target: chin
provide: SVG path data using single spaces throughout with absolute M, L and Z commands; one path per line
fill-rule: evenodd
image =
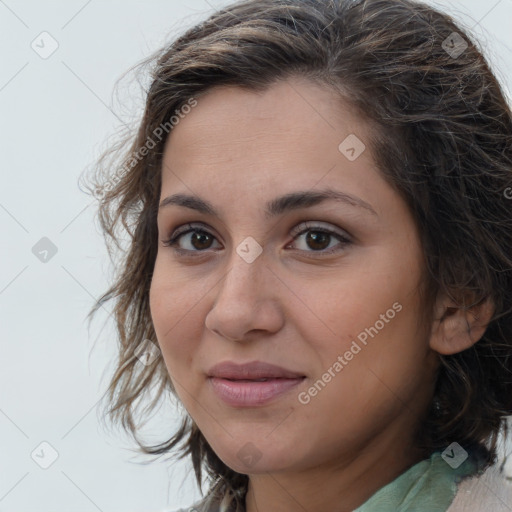
M 212 447 L 222 461 L 233 470 L 239 473 L 246 474 L 253 474 L 273 472 L 277 472 L 290 467 L 294 462 L 289 459 L 291 452 L 296 459 L 297 454 L 295 449 L 291 451 L 283 446 L 282 449 L 277 449 L 262 437 L 261 439 L 247 438 L 237 442 L 232 439 L 228 440 L 229 445 L 220 447 Z

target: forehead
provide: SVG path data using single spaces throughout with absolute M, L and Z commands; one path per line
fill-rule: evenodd
M 352 126 L 362 124 L 354 109 L 331 88 L 302 78 L 294 78 L 276 82 L 262 91 L 233 86 L 222 86 L 212 88 L 197 99 L 198 104 L 172 131 L 168 140 L 177 139 L 176 145 L 184 143 L 199 144 L 213 137 L 222 139 L 225 130 L 229 130 L 231 134 L 265 135 L 269 130 L 278 131 L 283 138 L 289 135 L 311 135 L 313 130 L 334 133 L 342 127 L 343 121 Z
M 291 120 L 297 122 L 296 129 L 300 129 L 304 122 L 316 124 L 323 121 L 328 128 L 335 129 L 333 121 L 337 118 L 336 114 L 352 110 L 349 104 L 342 101 L 341 97 L 333 89 L 302 78 L 294 78 L 277 82 L 262 90 L 256 90 L 234 86 L 217 86 L 207 91 L 197 98 L 198 104 L 186 117 L 187 122 L 182 121 L 179 125 L 182 130 L 173 129 L 173 137 L 179 139 L 185 126 L 191 130 L 200 129 L 203 121 L 216 119 L 218 123 L 237 123 L 238 128 L 246 128 L 248 124 L 254 128 L 261 128 L 260 124 L 264 125 L 270 123 L 278 127 L 288 125 Z M 197 133 L 195 138 L 201 140 L 201 133 Z M 193 137 L 194 133 L 187 133 L 187 137 Z M 355 118 L 355 112 L 350 113 Z
M 277 82 L 264 91 L 254 91 L 236 87 L 218 87 L 197 98 L 197 104 L 173 129 L 166 143 L 162 165 L 162 183 L 161 200 L 171 195 L 182 194 L 199 196 L 213 205 L 223 218 L 227 218 L 228 212 L 236 212 L 248 219 L 261 215 L 271 199 L 300 191 L 332 189 L 357 197 L 374 206 L 377 211 L 385 209 L 384 201 L 394 199 L 373 160 L 370 150 L 364 146 L 369 132 L 368 125 L 332 89 L 304 80 Z M 346 151 L 347 144 L 363 152 L 355 159 L 350 159 L 340 150 Z

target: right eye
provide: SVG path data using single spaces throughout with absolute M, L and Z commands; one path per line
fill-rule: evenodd
M 178 254 L 188 254 L 196 252 L 203 252 L 211 249 L 211 244 L 216 238 L 209 232 L 191 224 L 188 224 L 176 230 L 169 239 L 162 240 L 162 244 L 166 247 L 170 247 Z M 186 247 L 180 246 L 180 243 L 183 243 Z

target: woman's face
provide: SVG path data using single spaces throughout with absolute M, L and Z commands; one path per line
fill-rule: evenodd
M 247 473 L 299 470 L 348 458 L 372 448 L 374 454 L 407 449 L 414 426 L 430 400 L 436 360 L 419 325 L 422 312 L 418 288 L 424 264 L 417 229 L 403 200 L 381 177 L 367 145 L 368 127 L 328 89 L 297 79 L 275 84 L 262 94 L 231 87 L 213 89 L 175 126 L 166 145 L 162 173 L 161 205 L 158 216 L 159 245 L 150 294 L 152 319 L 168 372 L 181 401 L 219 457 L 236 472 Z M 259 362 L 281 367 L 275 374 L 256 366 L 235 374 L 220 370 L 212 379 L 213 366 L 227 362 L 237 365 Z M 181 234 L 170 247 L 161 243 L 176 236 L 179 227 Z

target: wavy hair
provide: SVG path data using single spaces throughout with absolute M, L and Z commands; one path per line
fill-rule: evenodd
M 97 216 L 116 269 L 114 281 L 88 314 L 91 318 L 102 305 L 112 300 L 118 338 L 119 359 L 108 389 L 108 417 L 134 435 L 142 451 L 152 455 L 178 453 L 180 458 L 190 456 L 199 487 L 205 470 L 210 484 L 209 495 L 222 502 L 222 509 L 242 510 L 249 476 L 234 472 L 219 459 L 187 413 L 179 429 L 161 444 L 148 446 L 137 436 L 142 415 L 139 409 L 149 389 L 157 389 L 156 397 L 145 409 L 149 412 L 167 391 L 176 396 L 162 358 L 150 365 L 140 365 L 135 353 L 146 340 L 156 340 L 149 307 L 149 292 L 158 244 L 156 217 L 160 193 L 163 150 L 168 134 L 192 100 L 197 101 L 214 86 L 233 85 L 260 92 L 278 81 L 298 75 L 335 91 L 369 121 L 372 131 L 368 144 L 384 178 L 406 202 L 419 230 L 426 263 L 425 326 L 432 322 L 434 298 L 441 292 L 450 294 L 463 309 L 491 298 L 496 310 L 482 338 L 470 348 L 454 355 L 440 355 L 433 403 L 417 433 L 417 442 L 427 456 L 456 440 L 461 446 L 483 450 L 489 464 L 496 461 L 497 438 L 502 429 L 507 433 L 505 416 L 512 413 L 512 114 L 503 91 L 476 42 L 447 15 L 414 0 L 247 0 L 233 3 L 192 28 L 141 64 L 150 67 L 150 86 L 145 97 L 145 109 L 136 133 L 125 137 L 99 160 L 91 189 L 100 200 Z M 123 251 L 121 242 L 128 233 L 127 246 Z

